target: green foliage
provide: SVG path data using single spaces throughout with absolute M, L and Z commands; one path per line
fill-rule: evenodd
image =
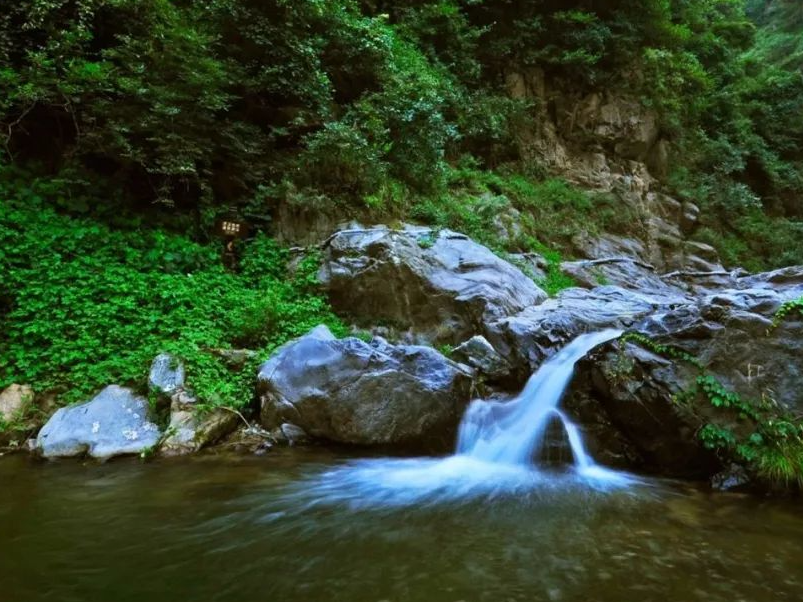
M 160 200 L 173 216 L 195 212 L 194 224 L 206 227 L 216 205 L 238 205 L 259 216 L 269 216 L 282 204 L 297 204 L 310 211 L 367 211 L 378 217 L 406 215 L 414 204 L 418 214 L 480 230 L 471 202 L 455 192 L 455 172 L 485 187 L 510 189 L 491 191 L 533 214 L 525 228 L 550 246 L 563 246 L 585 216 L 593 215 L 592 226 L 607 231 L 624 230 L 634 222 L 615 199 L 584 199 L 557 179 L 540 182 L 536 191 L 516 188 L 515 175 L 481 171 L 525 170 L 521 149 L 535 111 L 553 110 L 506 94 L 502 75 L 539 67 L 553 85 L 583 92 L 616 87 L 636 94 L 660 115 L 661 135 L 674 141 L 672 186 L 678 195 L 703 205 L 704 238 L 721 250 L 727 261 L 758 269 L 803 261 L 800 194 L 803 189 L 802 46 L 800 10 L 786 2 L 748 3 L 753 24 L 745 14 L 745 0 L 613 0 L 608 2 L 539 0 L 401 0 L 392 3 L 345 0 L 211 0 L 203 3 L 162 0 L 19 0 L 0 10 L 0 140 L 5 158 L 49 174 L 69 174 L 116 192 L 105 201 L 92 198 L 82 210 L 141 210 Z
M 454 346 L 448 344 L 438 345 L 437 349 L 439 353 L 448 358 L 451 358 L 454 351 Z
M 638 332 L 627 332 L 618 340 L 623 343 L 630 342 L 635 343 L 649 350 L 658 355 L 686 362 L 702 370 L 702 366 L 698 359 L 682 349 L 672 346 L 661 344 Z
M 169 352 L 186 361 L 190 387 L 208 404 L 240 406 L 251 401 L 256 360 L 239 372 L 231 372 L 214 350 L 246 346 L 265 352 L 320 323 L 328 323 L 337 333 L 343 329 L 315 288 L 316 256 L 308 256 L 288 275 L 289 253 L 261 235 L 243 248 L 242 273 L 234 274 L 223 270 L 217 245 L 201 245 L 161 230 L 113 229 L 93 221 L 60 215 L 32 190 L 3 187 L 0 195 L 0 279 L 4 284 L 0 306 L 0 327 L 5 334 L 0 343 L 0 388 L 12 382 L 29 382 L 39 390 L 61 390 L 63 401 L 78 401 L 111 382 L 142 387 L 152 358 L 159 352 Z
M 803 297 L 789 301 L 783 304 L 777 311 L 774 317 L 773 316 L 772 328 L 776 328 L 780 323 L 786 319 L 789 319 L 795 316 L 799 318 L 803 318 Z

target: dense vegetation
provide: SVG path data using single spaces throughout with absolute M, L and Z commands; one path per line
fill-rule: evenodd
M 265 352 L 323 322 L 342 334 L 343 328 L 322 297 L 315 292 L 317 261 L 313 254 L 299 259 L 288 273 L 290 253 L 262 235 L 244 248 L 240 274 L 223 269 L 218 248 L 200 245 L 181 236 L 135 227 L 113 230 L 92 220 L 60 215 L 50 207 L 54 191 L 48 184 L 26 179 L 26 194 L 0 187 L 7 201 L 0 205 L 0 300 L 2 337 L 0 341 L 0 390 L 12 382 L 29 382 L 38 391 L 57 391 L 64 402 L 83 400 L 108 383 L 119 382 L 144 387 L 151 360 L 160 352 L 169 351 L 187 364 L 190 386 L 205 404 L 238 406 L 251 401 L 257 356 L 244 368 L 232 371 L 221 351 L 244 347 Z
M 0 8 L 0 276 L 4 285 L 0 295 L 0 385 L 19 379 L 45 388 L 71 383 L 75 397 L 108 380 L 139 380 L 155 351 L 168 349 L 182 352 L 197 374 L 194 385 L 210 399 L 243 400 L 209 348 L 248 344 L 266 349 L 318 320 L 334 320 L 311 284 L 312 259 L 287 283 L 282 283 L 289 253 L 260 234 L 246 249 L 241 274 L 222 271 L 210 232 L 216 218 L 234 208 L 268 235 L 278 208 L 382 219 L 408 219 L 463 230 L 501 253 L 536 250 L 546 255 L 553 266 L 544 285 L 552 293 L 569 284 L 555 267 L 573 235 L 584 230 L 624 231 L 632 220 L 615 196 L 586 193 L 549 174 L 521 140 L 548 106 L 508 96 L 504 78 L 512 71 L 536 67 L 571 94 L 619 88 L 658 112 L 662 136 L 674 145 L 668 191 L 701 204 L 705 226 L 697 235 L 720 248 L 727 263 L 759 268 L 803 262 L 803 42 L 803 6 L 793 0 L 422 0 L 207 0 L 18 0 Z M 518 235 L 500 239 L 494 221 L 504 208 L 519 211 Z
M 154 200 L 162 204 L 160 215 L 172 222 L 192 211 L 194 225 L 203 229 L 222 208 L 237 205 L 254 219 L 268 219 L 280 203 L 317 211 L 351 211 L 364 208 L 409 218 L 416 206 L 449 198 L 452 166 L 467 158 L 480 169 L 534 176 L 543 175 L 536 159 L 523 153 L 517 136 L 541 107 L 507 97 L 503 79 L 509 71 L 537 65 L 573 90 L 626 88 L 660 112 L 663 134 L 674 142 L 677 152 L 671 182 L 677 193 L 704 204 L 708 229 L 701 234 L 721 246 L 729 262 L 747 261 L 755 267 L 799 260 L 803 147 L 801 45 L 803 7 L 791 0 L 666 0 L 594 2 L 590 0 L 439 0 L 386 2 L 366 0 L 213 0 L 202 3 L 165 0 L 21 0 L 0 10 L 0 134 L 4 159 L 60 175 L 67 209 L 118 210 L 120 206 L 153 211 Z

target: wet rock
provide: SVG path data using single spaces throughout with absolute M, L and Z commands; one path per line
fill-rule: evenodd
M 157 356 L 153 361 L 150 369 L 149 378 L 149 385 L 152 391 L 169 396 L 175 393 L 184 387 L 185 377 L 185 370 L 183 364 L 171 354 L 164 353 Z
M 692 297 L 682 288 L 662 279 L 653 266 L 628 256 L 607 258 L 603 260 L 585 260 L 566 262 L 561 263 L 561 270 L 566 274 L 572 277 L 582 287 L 591 289 L 604 285 L 611 285 L 630 290 L 639 291 L 648 291 L 654 295 L 659 294 L 666 297 L 666 303 L 691 303 Z
M 468 365 L 490 380 L 500 380 L 510 373 L 510 366 L 484 337 L 477 335 L 455 348 L 451 355 L 453 359 Z
M 790 266 L 772 271 L 740 277 L 736 282 L 736 288 L 745 289 L 771 289 L 783 296 L 785 300 L 789 300 L 799 297 L 803 294 L 803 266 Z
M 718 293 L 705 296 L 693 304 L 656 312 L 634 327 L 659 342 L 680 348 L 695 358 L 714 376 L 727 387 L 747 399 L 769 399 L 794 410 L 803 410 L 803 389 L 799 386 L 803 378 L 803 321 L 792 319 L 783 321 L 775 328 L 771 327 L 773 316 L 782 303 L 789 298 L 789 294 L 770 289 L 727 289 Z
M 290 423 L 284 423 L 280 425 L 279 429 L 283 438 L 291 445 L 302 444 L 306 442 L 309 438 L 306 432 L 302 428 Z
M 431 448 L 449 449 L 453 443 L 453 434 L 461 414 L 471 395 L 472 381 L 469 369 L 446 358 L 432 348 L 389 344 L 378 339 L 370 344 L 355 338 L 336 339 L 325 326 L 320 326 L 304 336 L 283 346 L 261 367 L 258 378 L 262 423 L 268 430 L 289 423 L 298 426 L 311 436 L 337 442 L 367 445 L 390 444 L 409 444 Z
M 23 417 L 27 412 L 33 403 L 34 395 L 33 389 L 27 385 L 12 384 L 5 389 L 0 393 L 0 422 L 10 423 Z
M 543 301 L 547 296 L 520 270 L 462 234 L 446 230 L 436 231 L 427 228 L 407 227 L 402 230 L 391 230 L 383 226 L 339 231 L 333 235 L 326 248 L 326 256 L 320 272 L 320 278 L 327 288 L 334 308 L 367 322 L 389 322 L 400 328 L 412 327 L 428 336 L 429 340 L 454 344 L 482 331 L 487 324 Z
M 696 379 L 701 370 L 744 399 L 777 405 L 793 412 L 803 411 L 803 320 L 792 318 L 773 327 L 772 317 L 784 301 L 800 295 L 800 285 L 793 269 L 780 274 L 770 273 L 731 279 L 742 286 L 703 295 L 686 304 L 658 307 L 630 327 L 658 343 L 676 348 L 692 357 L 695 361 L 660 356 L 633 343 L 609 345 L 578 365 L 578 374 L 566 404 L 581 421 L 590 436 L 592 449 L 600 458 L 675 476 L 709 478 L 722 468 L 700 441 L 697 433 L 706 423 L 724 421 L 733 429 L 746 428 L 737 418 L 714 408 L 697 390 Z M 760 288 L 745 288 L 752 285 L 767 286 Z
M 137 396 L 130 390 L 114 385 L 107 387 L 89 402 L 59 409 L 44 426 L 37 437 L 37 448 L 43 457 L 50 458 L 87 455 L 104 460 L 114 456 L 129 454 L 139 454 L 155 447 L 162 435 L 159 429 L 150 418 L 150 410 L 147 400 Z
M 582 423 L 589 438 L 589 448 L 598 459 L 611 463 L 624 464 L 669 476 L 697 478 L 710 476 L 719 466 L 719 460 L 698 440 L 697 433 L 703 422 L 693 409 L 675 401 L 687 385 L 693 382 L 697 374 L 692 368 L 678 364 L 633 344 L 614 343 L 604 347 L 578 364 L 578 375 L 565 405 Z
M 531 307 L 514 316 L 498 321 L 489 327 L 488 341 L 517 371 L 522 382 L 547 358 L 580 333 L 609 328 L 627 328 L 659 308 L 671 306 L 675 301 L 674 297 L 666 297 L 635 292 L 612 286 L 603 286 L 592 290 L 576 288 L 564 290 L 557 296 L 537 306 Z
M 751 484 L 751 480 L 745 469 L 735 464 L 731 464 L 727 469 L 714 475 L 711 479 L 711 488 L 721 491 L 737 491 L 747 489 Z

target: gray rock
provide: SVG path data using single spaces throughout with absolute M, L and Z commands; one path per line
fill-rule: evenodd
M 185 379 L 185 372 L 183 364 L 176 358 L 170 354 L 162 353 L 155 358 L 152 363 L 149 375 L 149 386 L 153 391 L 167 395 L 171 395 L 183 388 Z
M 705 448 L 696 435 L 703 422 L 694 409 L 675 402 L 675 398 L 695 379 L 697 372 L 692 367 L 678 364 L 631 343 L 626 344 L 612 343 L 601 348 L 579 363 L 571 392 L 564 401 L 565 407 L 583 423 L 589 449 L 596 459 L 607 464 L 618 464 L 675 477 L 706 478 L 718 470 L 719 462 L 715 455 Z
M 666 303 L 687 303 L 692 301 L 692 297 L 683 288 L 663 279 L 656 273 L 655 268 L 632 257 L 624 256 L 611 258 L 604 262 L 588 260 L 565 262 L 561 263 L 561 270 L 566 274 L 572 277 L 582 287 L 592 289 L 600 286 L 611 285 L 630 290 L 639 291 L 648 291 L 653 295 L 659 294 L 666 299 Z
M 452 358 L 470 366 L 491 380 L 498 380 L 508 375 L 510 371 L 510 366 L 484 337 L 477 335 L 455 348 L 452 354 Z
M 402 329 L 412 326 L 433 341 L 457 343 L 483 330 L 488 323 L 516 313 L 546 299 L 546 295 L 520 270 L 467 237 L 447 230 L 437 232 L 427 228 L 407 227 L 403 230 L 391 230 L 383 226 L 339 231 L 334 234 L 326 246 L 326 256 L 320 272 L 320 279 L 326 285 L 334 309 L 369 322 L 387 321 Z
M 12 384 L 5 389 L 0 393 L 0 422 L 5 422 L 9 423 L 24 416 L 27 411 L 31 406 L 34 398 L 34 393 L 32 388 L 27 385 Z
M 558 296 L 491 325 L 487 338 L 493 346 L 514 368 L 522 379 L 527 377 L 547 358 L 576 336 L 584 332 L 616 327 L 623 328 L 631 326 L 644 317 L 662 307 L 669 307 L 676 301 L 674 296 L 649 295 L 612 286 L 603 286 L 590 291 L 578 288 L 564 290 Z
M 37 449 L 46 458 L 78 456 L 86 454 L 94 458 L 103 459 L 126 454 L 138 454 L 156 446 L 161 436 L 159 428 L 149 418 L 150 410 L 147 400 L 135 395 L 130 390 L 114 385 L 107 387 L 89 402 L 59 409 L 44 426 L 37 437 Z
M 599 458 L 635 465 L 667 475 L 709 478 L 722 469 L 718 459 L 705 449 L 698 437 L 699 429 L 709 422 L 722 423 L 741 436 L 749 436 L 755 426 L 734 414 L 714 409 L 704 396 L 695 394 L 700 368 L 688 361 L 659 356 L 630 342 L 622 348 L 612 343 L 578 365 L 578 374 L 566 404 L 583 424 L 592 441 L 590 445 Z M 688 354 L 702 369 L 745 400 L 754 400 L 796 413 L 803 411 L 803 321 L 794 316 L 773 327 L 773 316 L 782 303 L 800 292 L 796 269 L 787 269 L 780 273 L 761 274 L 736 279 L 742 287 L 754 285 L 759 288 L 731 288 L 704 295 L 686 304 L 657 307 L 632 326 L 633 330 L 644 334 L 657 343 L 674 347 Z
M 283 346 L 261 368 L 258 378 L 258 389 L 261 401 L 261 422 L 267 429 L 274 429 L 287 422 L 297 426 L 311 436 L 338 442 L 367 445 L 386 444 L 414 444 L 430 447 L 450 448 L 453 443 L 451 436 L 470 397 L 472 381 L 467 368 L 449 360 L 433 349 L 426 347 L 391 345 L 379 339 L 370 344 L 355 338 L 335 339 L 325 326 L 320 326 L 308 334 Z
M 711 488 L 721 491 L 738 491 L 748 488 L 751 484 L 751 480 L 745 469 L 735 464 L 731 464 L 727 469 L 714 475 L 711 479 Z
M 279 427 L 283 438 L 291 445 L 302 444 L 308 440 L 308 435 L 304 430 L 296 425 L 289 423 L 282 423 Z
M 729 289 L 701 298 L 696 303 L 656 312 L 634 327 L 656 340 L 682 349 L 699 360 L 707 370 L 725 385 L 747 399 L 771 399 L 793 410 L 803 410 L 803 388 L 799 387 L 803 379 L 803 322 L 795 319 L 784 320 L 777 328 L 772 328 L 772 320 L 776 311 L 789 296 L 789 292 L 762 288 L 758 289 Z

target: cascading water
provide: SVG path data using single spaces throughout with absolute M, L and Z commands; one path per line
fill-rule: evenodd
M 596 346 L 616 338 L 623 333 L 619 330 L 607 330 L 602 332 L 581 335 L 543 364 L 541 368 L 533 374 L 519 396 L 513 400 L 506 402 L 476 400 L 469 407 L 460 425 L 457 453 L 491 463 L 519 465 L 530 465 L 542 445 L 549 420 L 556 418 L 562 424 L 573 456 L 575 467 L 579 472 L 588 472 L 596 468 L 593 461 L 586 453 L 579 429 L 558 409 L 558 405 L 571 380 L 576 363 Z
M 620 330 L 607 330 L 603 332 L 581 335 L 543 364 L 516 398 L 507 402 L 473 401 L 461 422 L 456 454 L 445 458 L 423 458 L 405 459 L 389 458 L 356 460 L 323 473 L 312 482 L 299 482 L 293 499 L 310 504 L 345 502 L 353 506 L 406 506 L 516 495 L 545 494 L 556 489 L 575 488 L 579 491 L 602 490 L 625 487 L 638 481 L 631 476 L 596 465 L 585 449 L 580 431 L 557 407 L 570 382 L 577 362 L 596 346 L 620 336 Z M 557 421 L 571 451 L 573 470 L 559 472 L 541 470 L 536 460 L 546 437 L 549 424 Z

